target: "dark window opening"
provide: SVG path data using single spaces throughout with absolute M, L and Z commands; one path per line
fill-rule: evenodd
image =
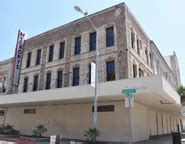
M 135 48 L 135 35 L 133 31 L 131 31 L 131 44 L 132 48 Z
M 57 74 L 57 88 L 62 88 L 63 84 L 63 71 L 58 71 Z
M 111 81 L 115 80 L 115 64 L 114 60 L 112 61 L 110 61 L 106 63 L 107 77 L 107 81 Z
M 73 86 L 75 86 L 79 85 L 80 75 L 79 74 L 79 70 L 81 69 L 77 68 L 73 68 Z
M 136 78 L 137 76 L 137 65 L 133 64 L 133 78 Z
M 112 27 L 108 28 L 106 30 L 106 46 L 109 47 L 114 45 L 114 28 Z
M 141 40 L 137 39 L 137 52 L 139 56 L 140 54 L 140 41 Z
M 36 61 L 36 65 L 39 65 L 41 60 L 41 49 L 37 50 L 37 56 Z
M 60 43 L 60 48 L 59 55 L 59 59 L 60 59 L 64 58 L 65 46 L 65 42 L 61 42 L 63 43 Z
M 97 112 L 113 112 L 114 110 L 114 105 L 104 105 L 100 106 L 97 106 Z M 94 112 L 94 105 L 92 108 L 92 112 Z
M 88 84 L 91 84 L 91 65 L 90 63 L 89 67 L 88 80 Z
M 51 73 L 47 73 L 46 78 L 46 89 L 50 89 L 51 87 Z
M 75 37 L 75 49 L 74 53 L 75 55 L 80 54 L 81 48 L 81 37 L 77 37 L 76 39 Z
M 34 76 L 33 89 L 33 91 L 37 91 L 38 89 L 38 75 L 37 75 L 35 76 Z
M 24 114 L 35 114 L 36 113 L 36 109 L 24 109 Z
M 48 62 L 49 62 L 53 61 L 54 49 L 54 45 L 53 45 L 49 47 L 49 57 Z
M 30 51 L 27 55 L 27 59 L 26 68 L 30 67 L 31 61 L 31 53 Z
M 149 50 L 145 49 L 145 55 L 147 64 L 149 65 L 149 60 L 148 55 L 148 51 Z
M 5 110 L 0 110 L 0 116 L 4 116 L 5 114 Z
M 144 75 L 144 71 L 143 70 L 139 68 L 139 77 L 143 77 Z
M 94 32 L 90 34 L 90 51 L 92 51 L 96 50 L 96 32 Z
M 27 92 L 28 86 L 28 78 L 24 78 L 24 79 L 23 92 Z

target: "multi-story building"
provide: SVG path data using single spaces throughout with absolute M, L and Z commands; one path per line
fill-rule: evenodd
M 180 129 L 180 116 L 179 112 L 181 107 L 180 98 L 174 88 L 178 85 L 176 75 L 170 75 L 170 80 L 163 74 L 171 72 L 159 51 L 146 34 L 126 5 L 123 3 L 112 7 L 88 16 L 98 29 L 98 38 L 99 60 L 98 65 L 99 69 L 98 86 L 98 110 L 97 127 L 100 131 L 101 135 L 98 140 L 118 142 L 129 142 L 130 130 L 128 116 L 128 109 L 124 107 L 125 98 L 121 90 L 129 88 L 134 88 L 137 92 L 133 95 L 135 99 L 134 106 L 131 111 L 132 139 L 136 141 L 147 139 L 151 136 L 167 134 Z M 84 139 L 82 132 L 92 126 L 94 88 L 89 85 L 90 81 L 90 63 L 95 60 L 96 40 L 97 33 L 93 28 L 90 22 L 85 17 L 77 20 L 26 40 L 24 43 L 24 50 L 19 84 L 18 89 L 18 93 L 13 95 L 5 95 L 0 97 L 0 106 L 6 107 L 6 123 L 12 124 L 24 134 L 31 134 L 36 124 L 42 123 L 49 129 L 46 135 L 59 134 L 64 138 L 75 139 Z M 164 72 L 158 73 L 159 68 L 156 63 L 156 59 L 161 62 L 161 66 Z M 168 83 L 165 78 L 169 81 Z
M 9 59 L 4 61 L 0 61 L 0 93 L 11 93 L 12 91 L 12 82 L 11 84 L 12 70 L 13 58 L 11 58 Z

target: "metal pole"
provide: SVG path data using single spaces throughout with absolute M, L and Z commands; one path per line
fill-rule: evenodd
M 130 135 L 129 144 L 132 144 L 132 124 L 131 111 L 131 99 L 130 101 L 131 96 L 129 96 L 129 110 L 128 108 L 129 114 L 129 121 Z
M 95 60 L 96 65 L 95 76 L 95 91 L 94 102 L 94 106 L 93 121 L 93 128 L 96 129 L 97 127 L 97 108 L 98 94 L 98 39 L 99 35 L 98 32 L 99 34 L 98 30 L 91 20 L 87 15 L 86 17 L 89 21 L 96 31 L 96 45 Z M 94 141 L 96 141 L 96 137 L 94 135 Z

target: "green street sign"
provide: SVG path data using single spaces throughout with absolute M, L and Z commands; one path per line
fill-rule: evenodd
M 127 96 L 132 96 L 132 93 L 136 93 L 136 89 L 123 89 L 122 92 L 122 94 L 125 94 Z

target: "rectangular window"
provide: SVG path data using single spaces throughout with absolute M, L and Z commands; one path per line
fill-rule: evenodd
M 139 56 L 140 54 L 140 41 L 141 40 L 137 39 L 137 52 Z
M 133 31 L 131 31 L 131 44 L 132 48 L 135 48 L 135 35 Z
M 54 45 L 53 45 L 49 47 L 49 57 L 48 62 L 49 62 L 53 61 L 54 51 Z
M 112 27 L 108 28 L 106 30 L 106 46 L 109 47 L 114 45 L 114 28 Z
M 139 77 L 143 77 L 144 75 L 144 71 L 143 70 L 139 68 Z
M 97 112 L 113 112 L 114 110 L 114 105 L 104 105 L 100 106 L 97 106 Z M 92 112 L 94 112 L 94 105 L 92 108 Z
M 148 51 L 146 47 L 145 51 L 145 55 L 147 64 L 149 65 L 149 64 Z
M 39 65 L 41 60 L 41 49 L 40 49 L 38 50 L 37 51 L 36 64 L 37 65 Z
M 27 77 L 25 78 L 24 79 L 23 92 L 27 92 L 28 86 L 28 78 Z
M 75 37 L 75 49 L 74 53 L 75 55 L 80 54 L 81 48 L 81 37 L 77 37 L 76 39 Z
M 0 110 L 0 116 L 4 116 L 5 114 L 5 110 Z
M 24 109 L 24 114 L 35 114 L 36 113 L 36 109 Z
M 110 81 L 115 80 L 115 64 L 114 60 L 112 61 L 110 61 L 106 63 L 107 77 L 107 81 Z
M 31 63 L 31 54 L 33 53 L 29 52 L 27 55 L 27 57 L 26 68 L 29 68 Z
M 137 76 L 137 65 L 133 64 L 133 78 L 136 78 Z
M 58 71 L 57 74 L 57 88 L 62 88 L 63 84 L 63 71 Z
M 59 59 L 60 59 L 64 58 L 65 46 L 65 42 L 61 42 L 63 43 L 60 43 L 60 48 L 59 55 Z
M 90 51 L 92 51 L 96 50 L 96 32 L 94 32 L 90 34 Z
M 46 78 L 46 89 L 50 89 L 51 87 L 51 73 L 47 73 Z
M 91 84 L 91 63 L 89 66 L 89 71 L 88 76 L 89 80 L 88 78 L 88 84 Z
M 79 71 L 81 70 L 78 68 L 73 68 L 73 86 L 75 86 L 79 85 L 80 75 Z
M 34 76 L 33 89 L 33 91 L 37 91 L 38 89 L 38 75 L 37 75 L 35 76 Z

